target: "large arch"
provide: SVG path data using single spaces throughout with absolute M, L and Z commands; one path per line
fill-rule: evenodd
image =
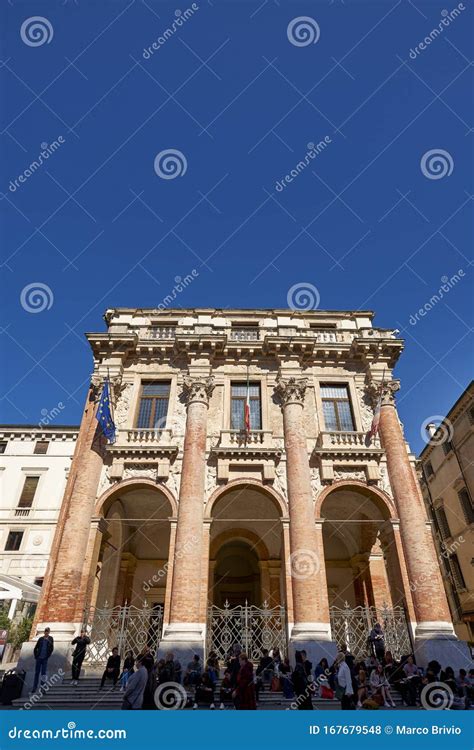
M 206 503 L 204 515 L 205 518 L 212 518 L 213 509 L 216 504 L 223 496 L 236 489 L 242 489 L 243 492 L 247 486 L 258 489 L 270 499 L 278 510 L 282 519 L 288 518 L 288 510 L 286 502 L 280 494 L 271 487 L 258 480 L 250 478 L 244 479 L 237 479 L 230 481 L 223 486 L 216 489 L 212 494 Z
M 157 484 L 153 479 L 133 477 L 115 483 L 99 496 L 96 502 L 94 513 L 96 517 L 103 515 L 109 507 L 115 496 L 121 493 L 130 491 L 130 489 L 151 488 L 164 495 L 170 504 L 172 517 L 177 517 L 178 509 L 178 504 L 176 499 L 169 489 L 165 485 Z
M 397 519 L 398 515 L 396 509 L 394 501 L 384 492 L 378 488 L 372 485 L 368 485 L 362 480 L 340 480 L 336 481 L 322 490 L 317 496 L 314 509 L 316 519 L 322 519 L 321 511 L 323 504 L 327 497 L 338 490 L 352 490 L 368 497 L 381 509 L 388 519 Z

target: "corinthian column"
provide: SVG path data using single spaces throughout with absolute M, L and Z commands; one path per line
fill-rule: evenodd
M 162 646 L 179 653 L 183 659 L 191 652 L 202 653 L 204 646 L 205 623 L 202 619 L 200 603 L 201 599 L 201 571 L 203 555 L 203 516 L 205 485 L 207 418 L 209 399 L 214 387 L 213 377 L 185 377 L 184 394 L 187 404 L 187 415 L 182 464 L 178 514 L 170 607 L 170 621 L 165 630 Z
M 292 378 L 284 379 L 280 377 L 277 382 L 276 391 L 282 404 L 287 473 L 287 486 L 289 507 L 290 555 L 286 561 L 291 577 L 292 584 L 294 619 L 290 643 L 292 650 L 304 648 L 313 660 L 334 656 L 335 646 L 331 641 L 331 637 L 324 553 L 321 536 L 317 531 L 315 524 L 308 454 L 303 419 L 304 396 L 308 380 Z
M 462 645 L 455 636 L 431 530 L 431 526 L 428 522 L 420 488 L 410 461 L 395 405 L 395 393 L 399 388 L 399 381 L 388 381 L 378 388 L 381 399 L 379 430 L 387 460 L 388 473 L 400 520 L 400 531 L 416 619 L 412 627 L 415 637 L 415 649 L 420 664 L 436 658 L 443 664 L 457 665 L 466 658 Z

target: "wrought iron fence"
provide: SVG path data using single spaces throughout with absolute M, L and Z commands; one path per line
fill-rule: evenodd
M 332 637 L 339 645 L 346 644 L 350 652 L 357 658 L 363 658 L 371 653 L 369 635 L 377 621 L 381 624 L 384 635 L 385 649 L 390 651 L 395 659 L 412 652 L 411 638 L 404 608 L 400 606 L 389 608 L 387 604 L 378 609 L 370 606 L 359 606 L 352 609 L 346 601 L 344 608 L 330 607 L 330 617 Z
M 112 608 L 107 607 L 91 609 L 84 623 L 84 629 L 88 632 L 91 642 L 86 651 L 85 663 L 91 666 L 105 664 L 113 647 L 117 647 L 122 658 L 130 650 L 134 656 L 139 654 L 145 646 L 149 646 L 151 653 L 155 654 L 161 638 L 163 618 L 163 609 L 161 605 L 138 607 L 125 605 Z
M 263 649 L 279 648 L 281 653 L 286 653 L 287 647 L 287 631 L 284 607 L 278 606 L 270 608 L 265 601 L 262 608 L 251 605 L 241 605 L 231 608 L 226 600 L 224 607 L 210 606 L 208 612 L 207 643 L 207 653 L 214 651 L 220 660 L 225 660 L 229 655 L 234 645 L 238 644 L 251 660 L 259 660 Z

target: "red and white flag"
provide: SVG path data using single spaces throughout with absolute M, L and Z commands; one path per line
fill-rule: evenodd
M 381 401 L 381 396 L 377 403 L 372 422 L 370 430 L 368 434 L 368 438 L 371 439 L 375 437 L 378 433 L 380 417 Z

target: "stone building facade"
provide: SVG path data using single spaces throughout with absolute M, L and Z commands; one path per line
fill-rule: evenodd
M 396 410 L 392 372 L 404 345 L 394 332 L 372 327 L 372 312 L 295 312 L 290 310 L 120 309 L 106 310 L 106 332 L 87 334 L 94 358 L 93 373 L 33 634 L 49 624 L 55 637 L 57 660 L 68 652 L 69 642 L 84 622 L 109 647 L 113 638 L 135 650 L 146 643 L 176 652 L 184 660 L 192 652 L 229 649 L 236 640 L 251 652 L 277 642 L 288 652 L 305 647 L 314 663 L 324 655 L 332 657 L 349 621 L 366 643 L 365 623 L 369 613 L 400 639 L 400 620 L 406 622 L 405 652 L 413 647 L 422 663 L 443 648 L 461 655 L 462 647 L 454 633 L 431 531 L 415 471 L 415 459 L 406 444 Z M 95 414 L 102 384 L 107 376 L 112 384 L 117 439 L 108 445 L 97 429 Z M 370 438 L 368 434 L 380 398 L 379 434 Z M 31 653 L 32 643 L 24 645 L 24 660 Z
M 474 381 L 468 386 L 439 425 L 428 425 L 427 445 L 420 455 L 419 461 L 422 489 L 429 516 L 433 521 L 436 545 L 445 587 L 456 632 L 460 639 L 474 643 L 474 503 Z
M 11 619 L 20 617 L 24 610 L 29 612 L 39 597 L 40 589 L 45 575 L 61 504 L 74 451 L 79 427 L 46 424 L 42 425 L 0 425 L 0 597 Z M 53 415 L 49 414 L 43 419 L 46 423 Z

